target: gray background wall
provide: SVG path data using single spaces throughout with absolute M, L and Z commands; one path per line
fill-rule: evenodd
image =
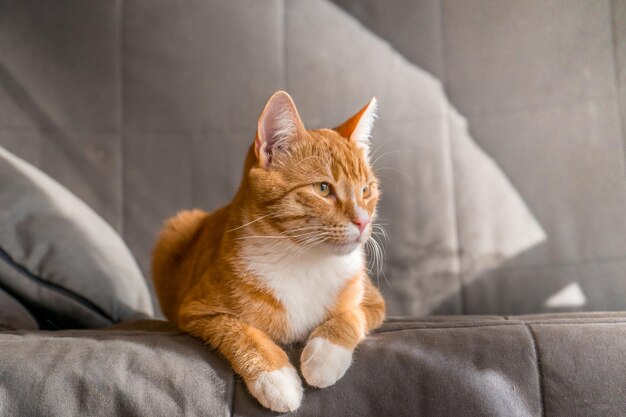
M 61 2 L 1 1 L 0 16 L 0 144 L 44 170 L 80 196 L 121 232 L 147 274 L 149 249 L 162 220 L 184 207 L 212 209 L 227 201 L 240 179 L 231 173 L 252 139 L 260 106 L 275 89 L 290 88 L 288 64 L 298 58 L 298 45 L 290 41 L 289 0 L 235 2 L 191 0 L 183 7 L 175 0 L 66 1 Z M 549 294 L 575 279 L 589 295 L 601 287 L 593 284 L 601 279 L 621 287 L 626 279 L 626 193 L 624 162 L 624 121 L 626 117 L 626 0 L 391 0 L 335 1 L 413 62 L 441 79 L 451 100 L 468 119 L 473 138 L 501 165 L 548 233 L 550 240 L 464 288 L 462 312 L 512 313 L 539 311 L 544 307 L 515 295 L 530 286 Z M 601 293 L 607 310 L 623 302 L 623 292 Z M 219 152 L 223 156 L 209 165 L 204 155 Z M 227 85 L 211 83 L 214 78 L 228 79 Z M 229 19 L 234 14 L 246 13 L 247 19 Z

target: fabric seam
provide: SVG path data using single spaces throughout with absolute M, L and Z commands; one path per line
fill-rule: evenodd
M 382 333 L 399 332 L 409 330 L 434 330 L 457 329 L 471 329 L 489 327 L 494 327 L 505 326 L 510 327 L 519 326 L 540 325 L 583 325 L 606 324 L 626 324 L 626 321 L 595 321 L 591 322 L 535 322 L 531 323 L 521 322 L 495 323 L 489 324 L 462 326 L 419 326 L 407 327 L 400 329 L 387 329 L 373 330 L 370 334 L 372 335 Z
M 539 350 L 536 336 L 532 328 L 529 324 L 524 325 L 528 331 L 531 338 L 535 355 L 537 367 L 539 388 L 540 392 L 539 391 L 540 398 L 541 416 L 544 417 L 546 416 L 545 396 L 545 390 L 544 377 L 543 373 L 542 366 L 541 354 Z

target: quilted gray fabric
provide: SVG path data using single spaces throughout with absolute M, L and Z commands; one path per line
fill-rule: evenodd
M 85 204 L 60 185 L 40 171 L 0 147 L 0 254 L 0 285 L 30 309 L 44 328 L 104 327 L 128 318 L 153 315 L 153 308 L 148 289 L 132 255 L 117 233 Z
M 428 320 L 392 319 L 360 345 L 351 368 L 335 386 L 324 389 L 306 388 L 303 404 L 295 416 L 421 416 L 510 417 L 515 416 L 588 417 L 625 415 L 626 371 L 626 314 L 601 314 L 511 317 L 485 316 L 442 317 Z M 166 323 L 148 321 L 118 326 L 107 330 L 44 332 L 16 332 L 0 334 L 0 369 L 11 378 L 0 378 L 0 414 L 55 417 L 128 415 L 139 416 L 276 416 L 259 406 L 223 359 L 194 339 L 177 332 Z M 295 346 L 288 350 L 296 365 L 301 346 Z
M 147 276 L 150 250 L 164 219 L 185 208 L 215 209 L 231 199 L 241 177 L 243 157 L 254 137 L 257 118 L 268 97 L 277 89 L 285 89 L 294 97 L 306 126 L 313 128 L 335 126 L 353 114 L 375 95 L 379 98 L 380 112 L 373 134 L 373 160 L 384 185 L 379 222 L 386 224 L 388 240 L 383 270 L 372 269 L 393 314 L 464 313 L 463 288 L 480 272 L 543 241 L 542 229 L 496 164 L 473 142 L 462 118 L 448 101 L 440 81 L 407 60 L 331 2 L 324 0 L 113 0 L 105 2 L 89 0 L 64 0 L 50 4 L 34 0 L 0 1 L 0 137 L 0 143 L 37 166 L 75 192 L 121 232 Z

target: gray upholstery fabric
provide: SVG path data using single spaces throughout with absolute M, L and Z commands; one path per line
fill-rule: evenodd
M 383 182 L 384 195 L 379 216 L 389 236 L 383 273 L 376 274 L 392 314 L 463 313 L 463 289 L 479 272 L 542 241 L 544 233 L 503 173 L 482 150 L 474 145 L 463 120 L 448 101 L 440 81 L 411 63 L 330 1 L 234 0 L 136 0 L 101 2 L 64 0 L 51 6 L 32 0 L 18 2 L 0 1 L 0 143 L 45 171 L 91 205 L 122 233 L 147 276 L 151 247 L 164 219 L 183 209 L 198 207 L 211 210 L 230 200 L 238 184 L 245 152 L 254 138 L 257 116 L 271 93 L 281 88 L 291 92 L 309 128 L 338 125 L 376 94 L 381 110 L 373 135 L 376 166 Z
M 8 291 L 33 312 L 42 326 L 54 328 L 101 327 L 137 316 L 152 316 L 153 309 L 148 289 L 132 255 L 114 230 L 81 201 L 49 177 L 0 147 L 0 248 L 0 287 Z
M 26 308 L 14 298 L 5 291 L 0 288 L 0 330 L 11 329 L 20 330 L 18 329 L 31 330 L 35 330 L 39 328 L 36 320 Z
M 357 351 L 351 368 L 335 386 L 324 389 L 306 389 L 302 406 L 295 416 L 497 416 L 578 417 L 617 416 L 625 414 L 626 368 L 626 314 L 600 314 L 511 317 L 485 316 L 444 317 L 429 319 L 392 319 L 364 341 Z M 137 322 L 102 330 L 43 332 L 7 332 L 0 334 L 0 367 L 9 378 L 0 379 L 0 414 L 55 417 L 125 415 L 146 416 L 276 416 L 257 404 L 223 359 L 194 339 L 177 332 L 164 322 Z M 288 350 L 296 365 L 301 346 L 295 346 Z

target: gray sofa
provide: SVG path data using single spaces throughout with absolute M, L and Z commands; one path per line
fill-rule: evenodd
M 626 414 L 624 375 L 626 371 L 626 314 L 581 314 L 564 315 L 435 317 L 428 319 L 392 319 L 366 339 L 357 351 L 352 367 L 335 386 L 325 389 L 306 389 L 302 407 L 294 414 L 305 416 L 589 416 L 621 416 Z M 101 416 L 124 415 L 167 416 L 264 416 L 277 415 L 260 406 L 222 358 L 212 353 L 198 341 L 180 333 L 164 322 L 149 321 L 129 323 L 104 330 L 73 330 L 50 332 L 6 332 L 0 336 L 0 368 L 3 374 L 0 398 L 0 413 L 9 416 Z M 296 365 L 300 345 L 288 350 Z
M 37 2 L 0 0 L 0 146 L 47 173 L 88 204 L 113 228 L 85 213 L 94 228 L 80 229 L 63 253 L 64 227 L 58 227 L 54 239 L 38 240 L 40 229 L 6 190 L 17 186 L 2 169 L 0 201 L 24 219 L 2 212 L 0 232 L 0 374 L 0 415 L 66 416 L 101 415 L 273 415 L 256 403 L 222 358 L 163 321 L 135 262 L 113 230 L 121 235 L 147 278 L 150 248 L 163 219 L 186 207 L 216 208 L 230 198 L 239 181 L 243 155 L 253 137 L 257 115 L 272 91 L 285 88 L 293 95 L 307 127 L 334 126 L 376 94 L 382 107 L 373 140 L 383 156 L 378 166 L 385 194 L 380 211 L 390 236 L 383 270 L 374 274 L 393 316 L 361 345 L 346 376 L 330 389 L 307 389 L 299 415 L 540 416 L 626 416 L 626 314 L 626 188 L 622 147 L 626 86 L 625 1 L 601 2 L 558 0 L 546 3 L 444 0 L 391 1 L 383 10 L 377 1 L 241 0 L 138 0 Z M 93 247 L 98 255 L 67 263 L 72 251 Z M 60 190 L 28 207 L 34 213 L 60 196 Z M 119 255 L 106 257 L 102 248 L 111 241 Z M 288 347 L 295 364 L 301 345 Z

